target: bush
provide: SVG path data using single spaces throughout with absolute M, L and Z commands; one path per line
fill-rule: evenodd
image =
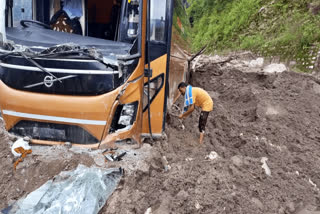
M 197 50 L 207 44 L 209 52 L 216 51 L 221 52 L 225 50 L 250 50 L 268 56 L 280 56 L 287 59 L 296 59 L 298 62 L 302 59 L 304 65 L 310 65 L 312 57 L 317 50 L 320 39 L 320 11 L 316 16 L 314 11 L 318 8 L 316 3 L 311 0 L 280 0 L 276 1 L 268 0 L 192 0 L 191 6 L 188 10 L 188 14 L 194 18 L 194 27 L 192 30 L 192 46 L 193 50 Z

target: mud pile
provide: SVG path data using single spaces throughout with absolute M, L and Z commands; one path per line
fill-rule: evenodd
M 12 141 L 16 139 L 13 137 L 8 135 L 3 126 L 3 121 L 0 120 L 0 173 L 0 211 L 22 197 L 38 188 L 46 182 L 51 179 L 62 171 L 71 170 L 77 167 L 79 163 L 89 166 L 91 166 L 94 162 L 93 158 L 86 154 L 75 153 L 68 151 L 68 149 L 62 146 L 56 147 L 32 147 L 32 153 L 27 155 L 23 162 L 19 163 L 15 171 L 13 167 L 16 160 L 11 152 Z
M 166 132 L 168 138 L 152 142 L 147 140 L 140 150 L 129 150 L 123 161 L 106 164 L 101 155 L 93 156 L 86 153 L 73 152 L 63 147 L 33 147 L 33 153 L 17 166 L 17 171 L 13 170 L 14 159 L 10 149 L 10 139 L 2 127 L 0 131 L 0 206 L 0 210 L 38 187 L 62 171 L 74 169 L 79 163 L 89 166 L 98 165 L 105 167 L 124 167 L 126 173 L 117 189 L 99 214 L 143 213 L 152 210 L 152 214 L 175 213 L 241 213 L 250 214 L 275 213 L 320 214 L 320 199 L 319 195 L 320 173 L 320 80 L 314 76 L 289 72 L 267 73 L 265 67 L 266 63 L 247 54 L 225 57 L 201 57 L 194 62 L 191 85 L 201 87 L 208 91 L 214 101 L 214 111 L 209 114 L 204 145 L 198 145 L 198 129 L 199 109 L 182 122 L 168 113 Z M 168 171 L 164 170 L 164 155 L 168 163 Z M 181 96 L 176 105 L 181 108 L 183 100 Z M 173 112 L 178 110 L 173 108 Z
M 192 84 L 208 91 L 214 100 L 214 111 L 210 113 L 207 126 L 207 133 L 203 147 L 198 145 L 198 125 L 199 111 L 195 112 L 188 118 L 183 121 L 184 128 L 177 118 L 169 115 L 166 131 L 168 138 L 154 143 L 153 148 L 159 152 L 149 160 L 149 170 L 137 170 L 134 175 L 127 176 L 109 201 L 101 213 L 145 213 L 150 207 L 153 214 L 160 213 L 268 213 L 298 213 L 303 214 L 320 213 L 319 187 L 320 183 L 320 80 L 312 76 L 290 72 L 274 73 L 265 73 L 263 68 L 264 64 L 250 66 L 250 59 L 211 59 L 207 57 L 199 60 L 192 75 Z M 164 155 L 172 168 L 165 173 L 161 159 Z M 206 158 L 213 150 L 219 157 L 212 160 Z M 180 97 L 178 107 L 183 100 Z M 267 167 L 271 172 L 268 176 Z

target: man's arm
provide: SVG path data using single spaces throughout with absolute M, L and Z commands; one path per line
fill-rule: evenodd
M 186 112 L 180 115 L 179 116 L 180 119 L 186 118 L 188 116 L 193 112 L 195 108 L 194 104 L 192 104 Z

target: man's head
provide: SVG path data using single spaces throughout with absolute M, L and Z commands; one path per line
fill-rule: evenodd
M 179 92 L 183 95 L 185 95 L 185 93 L 187 85 L 185 82 L 181 82 L 178 86 L 178 88 Z

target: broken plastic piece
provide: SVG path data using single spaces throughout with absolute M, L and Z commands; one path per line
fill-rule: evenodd
M 31 154 L 32 152 L 32 150 L 31 149 L 27 150 L 23 149 L 25 148 L 19 147 L 17 148 L 15 148 L 14 151 L 19 154 L 21 154 L 21 156 L 14 164 L 14 170 L 16 170 L 17 165 L 21 162 L 23 162 L 23 160 L 26 156 L 27 154 Z
M 106 157 L 105 158 L 109 161 L 113 162 L 114 161 L 112 157 L 113 156 L 108 154 L 104 156 Z
M 269 167 L 268 166 L 266 160 L 267 162 L 268 158 L 264 157 L 261 158 L 262 167 L 265 171 L 266 175 L 271 176 L 271 171 Z
M 23 153 L 19 153 L 15 151 L 15 149 L 21 147 L 25 150 L 30 150 L 31 148 L 31 147 L 28 142 L 23 139 L 24 138 L 18 138 L 20 139 L 16 140 L 12 146 L 11 150 L 13 155 L 16 157 L 20 157 L 22 154 Z
M 119 155 L 112 156 L 114 157 L 112 158 L 116 161 L 121 161 L 123 156 L 127 155 L 126 154 L 126 152 L 124 152 Z
M 166 156 L 163 156 L 161 160 L 164 167 L 165 172 L 166 171 L 168 171 L 172 168 L 171 167 L 168 163 L 167 158 L 166 160 Z
M 116 153 L 115 155 L 111 154 L 105 154 L 105 158 L 108 160 L 113 162 L 114 161 L 121 161 L 123 156 L 127 155 L 126 154 L 126 152 L 124 152 L 118 155 Z M 111 150 L 110 152 L 112 152 Z

